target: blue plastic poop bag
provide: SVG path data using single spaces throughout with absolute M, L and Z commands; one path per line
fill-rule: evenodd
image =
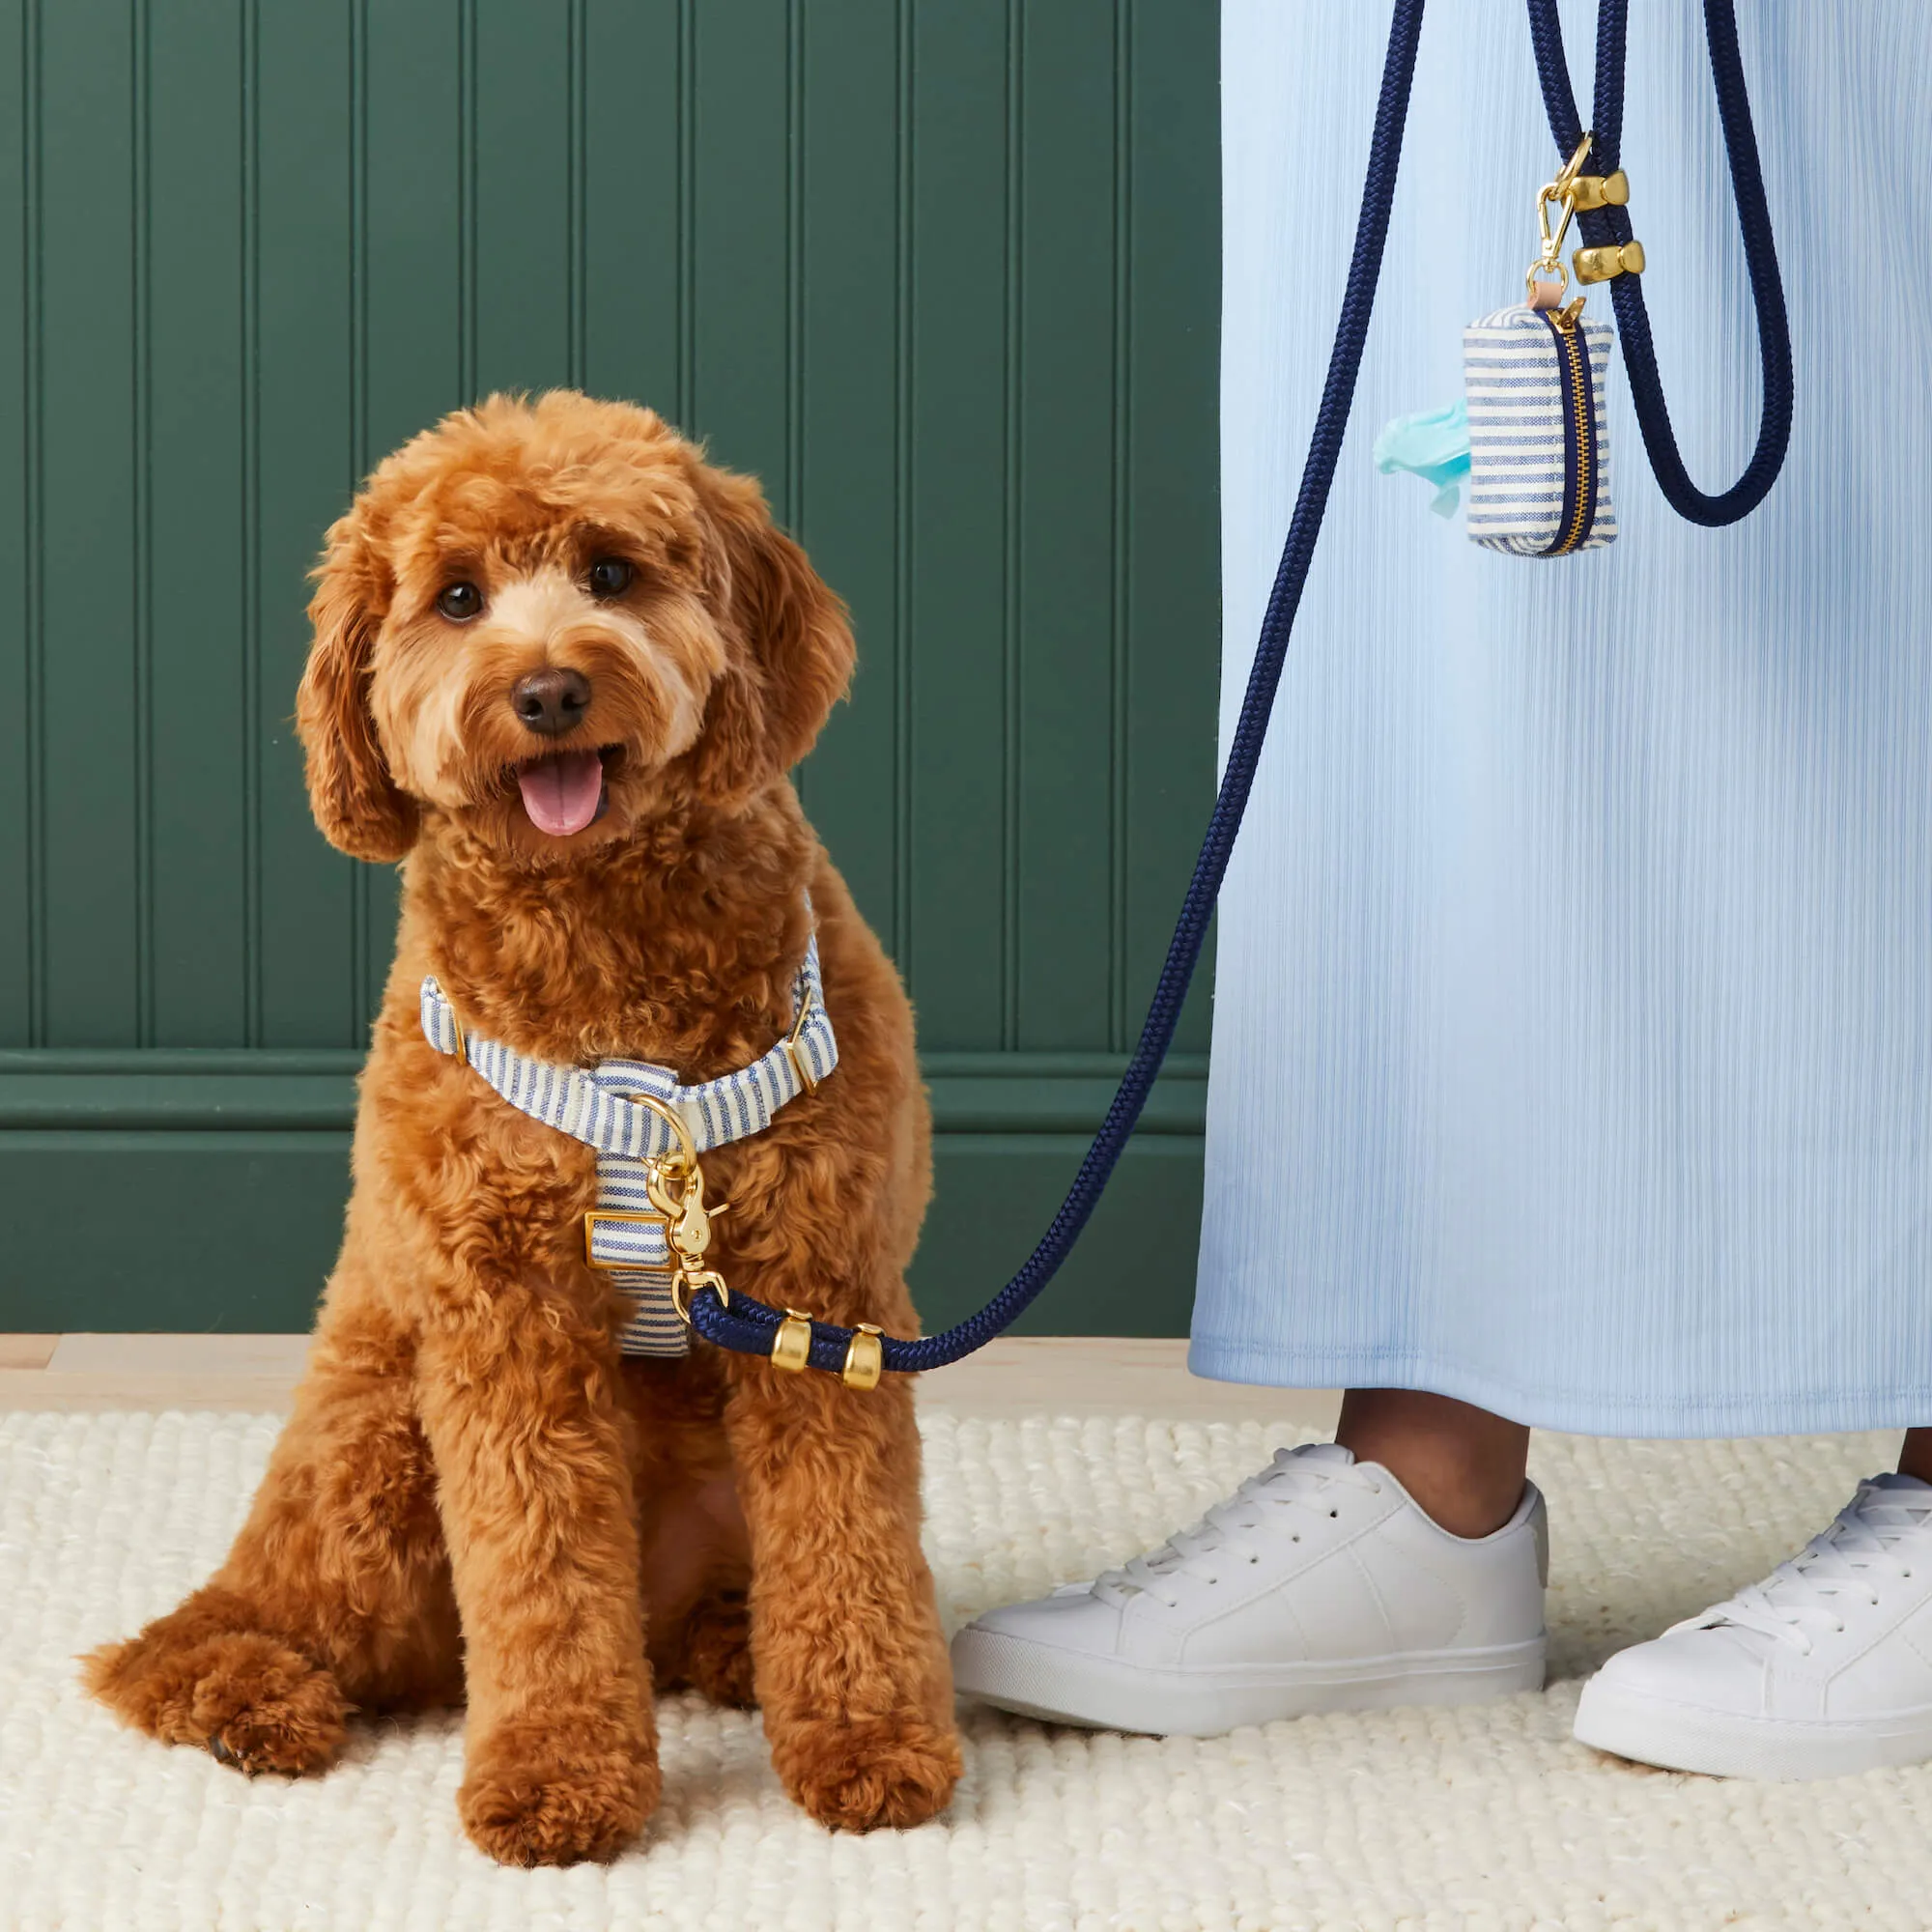
M 1383 429 L 1373 447 L 1376 469 L 1385 474 L 1406 469 L 1438 487 L 1430 508 L 1444 518 L 1453 515 L 1459 503 L 1458 482 L 1470 469 L 1470 444 L 1465 402 L 1461 399 L 1435 410 L 1392 419 Z

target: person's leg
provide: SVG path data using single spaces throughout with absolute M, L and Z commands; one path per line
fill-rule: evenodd
M 1435 1523 L 1459 1538 L 1489 1536 L 1514 1515 L 1524 1492 L 1529 1428 L 1458 1400 L 1425 1391 L 1353 1388 L 1346 1393 L 1335 1438 L 1360 1461 L 1387 1467 Z M 1927 1457 L 1932 1460 L 1932 1432 L 1921 1432 L 1928 1436 Z

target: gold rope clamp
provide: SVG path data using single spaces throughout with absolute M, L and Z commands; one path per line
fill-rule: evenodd
M 861 1322 L 856 1324 L 841 1372 L 841 1379 L 848 1387 L 867 1391 L 877 1386 L 882 1375 L 882 1330 L 875 1324 Z
M 812 1328 L 810 1318 L 797 1309 L 786 1308 L 784 1319 L 774 1332 L 771 1350 L 771 1360 L 776 1367 L 788 1373 L 801 1373 L 809 1364 Z

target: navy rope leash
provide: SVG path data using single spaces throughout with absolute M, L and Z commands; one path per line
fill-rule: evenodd
M 966 1321 L 923 1339 L 879 1338 L 883 1369 L 908 1374 L 945 1366 L 969 1354 L 1010 1325 L 1052 1278 L 1077 1241 L 1129 1139 L 1168 1051 L 1244 813 L 1350 415 L 1386 237 L 1423 13 L 1423 0 L 1396 0 L 1350 271 L 1315 429 L 1217 798 L 1141 1036 L 1108 1113 L 1060 1209 L 1026 1263 L 995 1298 Z M 1667 499 L 1690 522 L 1715 526 L 1738 521 L 1761 501 L 1782 466 L 1792 415 L 1792 375 L 1787 322 L 1729 0 L 1706 0 L 1707 35 L 1757 311 L 1764 371 L 1764 413 L 1757 449 L 1738 484 L 1719 497 L 1703 496 L 1685 472 L 1670 428 L 1637 275 L 1616 276 L 1611 290 L 1647 451 Z M 1626 0 L 1600 0 L 1594 167 L 1614 171 L 1621 131 Z M 707 1342 L 741 1352 L 769 1354 L 783 1315 L 737 1292 L 726 1306 L 708 1286 L 691 1299 L 692 1325 Z M 1541 85 L 1558 150 L 1572 155 L 1581 139 L 1553 0 L 1527 0 Z M 855 1331 L 813 1320 L 806 1361 L 814 1369 L 841 1372 Z M 1630 222 L 1620 207 L 1577 214 L 1591 244 L 1631 240 Z
M 1721 495 L 1706 496 L 1690 479 L 1680 457 L 1660 378 L 1639 274 L 1619 274 L 1609 285 L 1638 424 L 1660 488 L 1678 514 L 1692 524 L 1719 527 L 1742 520 L 1760 504 L 1780 471 L 1789 441 L 1793 412 L 1793 366 L 1786 309 L 1740 54 L 1732 0 L 1705 0 L 1706 37 L 1757 322 L 1762 370 L 1762 412 L 1757 446 L 1738 481 Z M 1624 93 L 1627 0 L 1603 0 L 1599 9 L 1590 173 L 1607 175 L 1619 167 Z M 1556 148 L 1567 157 L 1579 146 L 1583 133 L 1572 88 L 1555 0 L 1527 0 L 1532 41 L 1548 123 Z M 1619 245 L 1634 239 L 1630 215 L 1621 205 L 1578 211 L 1575 218 L 1585 241 L 1593 246 Z
M 1249 796 L 1294 620 L 1343 443 L 1369 325 L 1392 204 L 1424 0 L 1399 0 L 1394 12 L 1352 254 L 1337 332 L 1302 479 L 1215 805 L 1139 1041 L 1107 1115 L 1059 1211 L 1025 1264 L 990 1304 L 957 1326 L 920 1340 L 881 1338 L 884 1369 L 915 1373 L 954 1362 L 1004 1330 L 1037 1296 L 1071 1251 L 1130 1138 L 1171 1042 Z M 737 1350 L 767 1354 L 780 1314 L 735 1292 L 727 1308 L 707 1289 L 691 1301 L 692 1323 L 705 1340 Z M 838 1372 L 844 1363 L 852 1330 L 814 1321 L 809 1359 L 813 1367 Z

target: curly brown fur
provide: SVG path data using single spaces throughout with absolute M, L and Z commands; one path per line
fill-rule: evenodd
M 329 535 L 311 612 L 316 634 L 298 706 L 317 822 L 345 851 L 404 864 L 399 947 L 361 1083 L 347 1229 L 295 1410 L 246 1524 L 219 1574 L 179 1609 L 87 1661 L 88 1686 L 128 1723 L 248 1768 L 309 1772 L 336 1754 L 347 1711 L 468 1699 L 464 1825 L 483 1850 L 513 1864 L 613 1856 L 658 1802 L 652 1672 L 729 1703 L 757 1702 L 784 1786 L 815 1818 L 847 1829 L 918 1824 L 945 1807 L 959 1773 L 949 1665 L 919 1535 L 919 1444 L 907 1382 L 867 1393 L 696 1345 L 680 1363 L 625 1362 L 615 1350 L 616 1296 L 582 1261 L 582 1217 L 596 1196 L 592 1151 L 514 1110 L 421 1036 L 416 987 L 434 971 L 470 1030 L 554 1063 L 646 1058 L 696 1082 L 748 1064 L 791 1025 L 791 980 L 815 920 L 840 1065 L 756 1138 L 705 1156 L 709 1197 L 731 1201 L 710 1256 L 727 1279 L 770 1302 L 916 1333 L 904 1277 L 930 1187 L 929 1126 L 903 988 L 807 823 L 786 775 L 848 683 L 854 654 L 842 609 L 746 480 L 717 469 L 650 412 L 561 392 L 458 412 L 389 458 Z M 557 736 L 534 739 L 511 694 L 531 671 L 563 668 L 587 680 L 589 703 Z M 438 600 L 456 582 L 475 585 L 479 609 L 452 618 Z M 532 760 L 561 751 L 556 783 L 532 804 Z

